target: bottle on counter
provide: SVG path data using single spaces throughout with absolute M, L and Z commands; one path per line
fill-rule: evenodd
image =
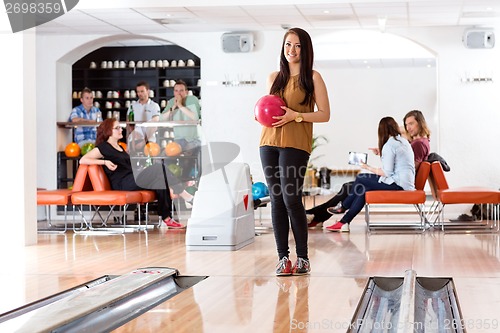
M 129 110 L 128 117 L 128 121 L 130 122 L 134 122 L 134 112 L 132 106 Z

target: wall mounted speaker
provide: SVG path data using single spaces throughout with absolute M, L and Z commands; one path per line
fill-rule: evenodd
M 471 28 L 473 29 L 468 29 L 464 31 L 463 40 L 464 45 L 468 48 L 475 49 L 490 49 L 494 47 L 495 43 L 495 37 L 493 29 L 487 29 Z
M 221 38 L 223 51 L 227 53 L 233 53 L 252 52 L 254 45 L 254 39 L 252 33 L 224 33 Z

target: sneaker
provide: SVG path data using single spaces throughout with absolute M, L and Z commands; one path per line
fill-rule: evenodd
M 325 228 L 326 230 L 334 232 L 350 232 L 349 223 L 343 223 L 339 221 L 336 222 L 336 223 L 330 226 Z
M 276 275 L 278 276 L 282 276 L 291 275 L 292 273 L 292 265 L 290 260 L 285 256 L 279 261 L 276 267 Z
M 331 207 L 327 208 L 327 212 L 333 215 L 334 214 L 342 214 L 346 212 L 346 209 L 344 207 L 340 206 L 341 207 Z
M 166 225 L 168 228 L 177 229 L 185 228 L 185 226 L 184 226 L 170 217 L 168 217 L 163 221 Z
M 323 222 L 322 222 L 313 221 L 308 224 L 308 228 L 322 228 L 323 224 Z
M 305 275 L 310 273 L 310 263 L 308 259 L 298 258 L 292 270 L 294 276 L 295 275 Z

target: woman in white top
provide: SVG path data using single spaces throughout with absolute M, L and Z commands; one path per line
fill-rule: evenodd
M 363 208 L 365 204 L 365 192 L 377 190 L 414 190 L 415 173 L 414 154 L 409 141 L 400 135 L 399 126 L 395 120 L 391 117 L 385 117 L 380 120 L 378 130 L 378 148 L 381 153 L 382 168 L 376 168 L 365 164 L 361 164 L 361 168 L 369 171 L 372 173 L 362 173 L 358 175 L 355 181 L 351 192 L 345 201 L 342 202 L 342 209 L 346 210 L 345 214 L 337 223 L 325 229 L 332 231 L 349 232 L 349 224 L 353 219 Z

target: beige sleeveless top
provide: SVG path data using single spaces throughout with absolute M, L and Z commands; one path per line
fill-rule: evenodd
M 260 146 L 272 146 L 284 148 L 294 148 L 306 151 L 310 154 L 312 150 L 312 136 L 313 124 L 309 122 L 303 122 L 299 123 L 292 121 L 283 126 L 276 128 L 263 127 L 260 140 Z M 304 100 L 305 93 L 299 86 L 299 75 L 295 75 L 290 77 L 282 97 L 288 107 L 298 112 L 303 113 L 314 112 L 314 104 L 308 105 L 300 105 L 300 102 Z

